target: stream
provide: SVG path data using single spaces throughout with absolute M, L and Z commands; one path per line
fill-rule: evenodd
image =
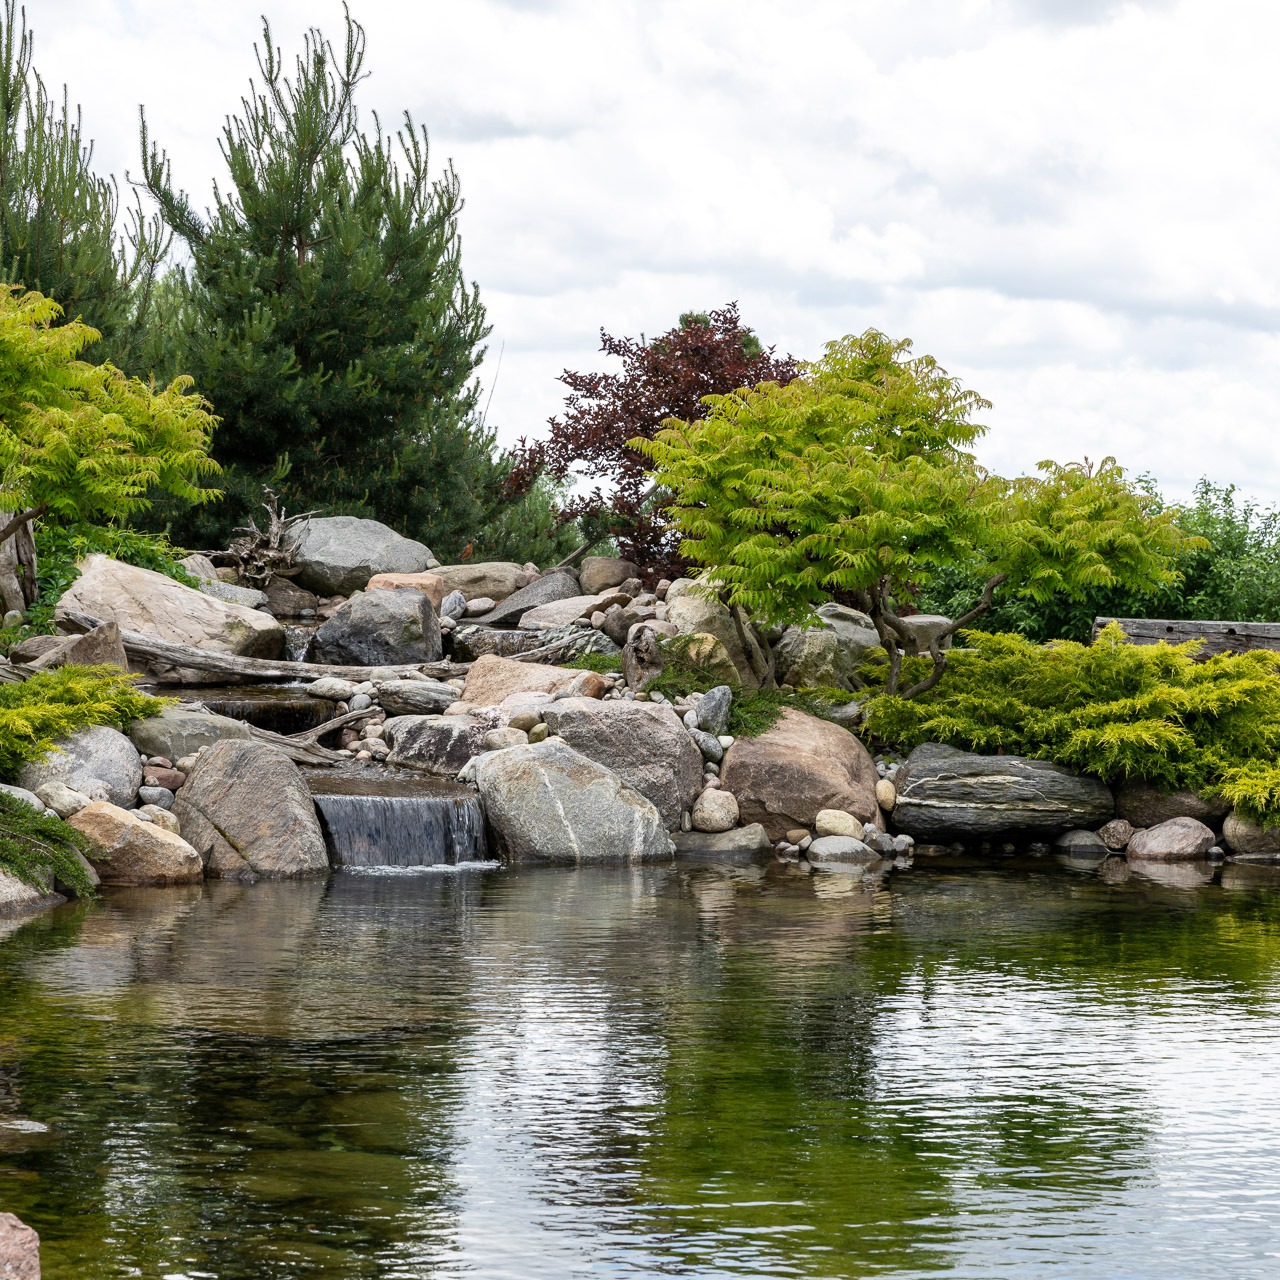
M 1048 858 L 926 863 L 872 887 L 850 876 L 704 863 L 572 871 L 478 865 L 339 870 L 327 883 L 199 884 L 180 888 L 118 890 L 23 921 L 0 921 L 0 1204 L 41 1232 L 45 1279 L 418 1280 L 422 1277 L 1086 1277 L 1274 1277 L 1280 1259 L 1280 869 L 1226 865 L 1211 883 L 1066 867 Z

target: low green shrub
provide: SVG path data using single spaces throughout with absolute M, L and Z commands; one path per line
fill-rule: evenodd
M 597 653 L 592 652 L 582 655 L 560 664 L 567 668 L 578 670 L 589 670 L 600 674 L 619 675 L 622 671 L 620 655 Z
M 92 667 L 68 666 L 40 673 L 23 682 L 0 683 L 0 781 L 11 781 L 23 764 L 41 759 L 51 750 L 55 739 L 89 726 L 104 725 L 124 729 L 130 721 L 155 715 L 173 700 L 158 699 L 137 691 L 133 678 L 110 666 Z
M 47 817 L 16 797 L 0 792 L 0 869 L 9 872 L 25 883 L 41 888 L 50 869 L 56 880 L 67 885 L 81 898 L 92 896 L 94 888 L 84 867 L 76 855 L 95 852 L 93 842 L 75 827 L 56 818 Z
M 1224 797 L 1250 818 L 1273 826 L 1280 819 L 1280 654 L 1261 651 L 1194 661 L 1197 644 L 1137 646 L 1113 623 L 1091 647 L 1066 640 L 1042 646 L 1017 635 L 964 632 L 965 649 L 952 652 L 947 680 L 914 701 L 880 695 L 869 700 L 864 722 L 870 735 L 906 750 L 930 740 L 984 753 L 1006 753 L 1053 761 L 1110 783 L 1131 780 Z M 923 673 L 929 663 L 911 659 Z

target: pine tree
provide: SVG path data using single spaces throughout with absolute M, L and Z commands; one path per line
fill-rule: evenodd
M 503 476 L 488 439 L 475 425 L 476 371 L 488 329 L 478 291 L 462 277 L 458 229 L 461 189 L 452 167 L 429 179 L 427 134 L 406 114 L 403 128 L 389 136 L 375 116 L 371 132 L 363 130 L 355 102 L 365 56 L 365 32 L 348 14 L 341 55 L 316 29 L 309 33 L 291 79 L 266 22 L 257 55 L 261 79 L 225 126 L 220 146 L 231 178 L 203 217 L 171 183 L 169 163 L 142 123 L 143 179 L 165 222 L 191 255 L 181 285 L 179 353 L 183 369 L 212 393 L 223 424 L 214 447 L 229 489 L 212 526 L 179 515 L 176 526 L 188 544 L 209 543 L 240 521 L 265 481 L 278 489 L 289 508 L 373 515 L 449 554 L 487 512 Z

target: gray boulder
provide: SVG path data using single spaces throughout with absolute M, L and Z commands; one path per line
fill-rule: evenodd
M 530 583 L 533 576 L 521 565 L 511 562 L 496 562 L 471 562 L 434 567 L 433 572 L 444 581 L 446 592 L 460 591 L 467 601 L 485 597 L 499 603 Z
M 1267 854 L 1280 855 L 1280 827 L 1266 828 L 1232 810 L 1224 822 L 1223 839 L 1234 854 Z
M 896 776 L 897 802 L 893 815 L 895 827 L 921 841 L 944 843 L 955 840 L 984 839 L 1008 833 L 1057 833 L 1076 828 L 1095 828 L 1112 817 L 1114 804 L 1110 790 L 1098 780 L 1082 777 L 1059 765 L 1012 756 L 981 756 L 938 744 L 924 744 L 916 748 Z
M 466 612 L 467 598 L 461 590 L 453 589 L 442 600 L 439 612 L 442 617 L 447 617 L 455 620 L 461 618 Z
M 67 899 L 53 891 L 52 874 L 45 878 L 45 882 L 38 886 L 27 883 L 0 867 L 0 918 L 31 913 L 62 903 Z M 0 1251 L 0 1265 L 6 1261 L 5 1255 Z
M 756 644 L 747 627 L 738 625 L 746 620 L 741 616 L 735 619 L 733 611 L 721 601 L 712 588 L 682 578 L 671 585 L 666 596 L 667 620 L 675 625 L 680 635 L 708 635 L 720 642 L 734 667 L 743 686 L 750 689 L 758 688 L 761 682 L 756 667 L 764 665 L 762 654 L 754 664 Z
M 1181 816 L 1135 833 L 1126 848 L 1126 857 L 1132 861 L 1146 860 L 1168 862 L 1193 861 L 1201 859 L 1216 842 L 1213 830 L 1195 818 Z
M 1190 817 L 1211 826 L 1218 826 L 1230 810 L 1230 804 L 1221 800 L 1204 798 L 1194 793 L 1185 791 L 1165 792 L 1148 783 L 1126 782 L 1117 787 L 1115 795 L 1117 817 L 1126 819 L 1136 828 L 1151 828 L 1178 817 Z
M 371 590 L 354 596 L 341 606 L 315 633 L 312 650 L 314 662 L 340 665 L 369 666 L 438 662 L 443 652 L 438 618 L 429 598 L 422 592 L 409 588 Z
M 580 697 L 548 703 L 542 715 L 551 732 L 560 736 L 579 753 L 609 769 L 656 806 L 667 828 L 678 827 L 682 812 L 689 808 L 702 789 L 702 755 L 669 706 L 624 700 L 610 701 Z
M 460 691 L 451 685 L 431 680 L 398 680 L 381 682 L 375 685 L 375 695 L 380 706 L 392 717 L 440 714 L 460 698 Z
M 329 865 L 324 839 L 307 784 L 297 767 L 282 750 L 261 741 L 223 740 L 208 748 L 199 758 L 184 787 L 176 795 L 172 809 L 185 839 L 196 849 L 210 877 L 241 880 L 298 878 L 325 875 Z
M 670 858 L 672 847 L 657 808 L 641 794 L 626 785 L 616 774 L 577 752 L 561 739 L 551 738 L 539 743 L 481 755 L 476 764 L 476 781 L 497 846 L 508 861 L 570 865 L 649 861 Z
M 881 854 L 859 839 L 853 837 L 832 835 L 819 837 L 812 841 L 805 853 L 810 862 L 816 864 L 847 864 L 868 865 L 881 860 Z
M 40 813 L 44 812 L 47 806 L 45 801 L 33 791 L 23 787 L 0 783 L 0 792 L 27 805 Z M 59 783 L 44 783 L 40 789 L 56 785 L 63 785 Z
M 573 598 L 582 594 L 577 580 L 568 573 L 559 572 L 548 574 L 514 592 L 489 612 L 474 619 L 478 624 L 491 627 L 516 627 L 525 613 L 533 608 L 556 601 Z
M 1088 830 L 1078 829 L 1065 832 L 1054 841 L 1054 849 L 1056 853 L 1069 860 L 1074 861 L 1100 862 L 1113 853 L 1099 833 Z
M 772 854 L 773 846 L 762 824 L 755 823 L 723 832 L 680 831 L 672 833 L 671 838 L 675 844 L 677 856 L 740 859 L 766 858 Z
M 733 692 L 731 686 L 722 685 L 714 687 L 705 693 L 697 703 L 696 712 L 697 727 L 709 734 L 716 736 L 727 733 L 729 717 L 732 708 Z
M 779 681 L 794 688 L 834 687 L 853 690 L 863 686 L 858 671 L 869 654 L 882 650 L 880 639 L 870 618 L 860 611 L 833 602 L 824 605 L 816 612 L 817 625 L 804 628 L 789 627 L 773 648 Z
M 620 558 L 589 556 L 582 561 L 580 568 L 581 589 L 586 594 L 596 594 L 614 588 L 638 575 L 639 569 L 633 562 Z
M 221 601 L 256 609 L 269 609 L 269 598 L 265 592 L 212 579 L 201 581 L 199 590 L 204 594 Z
M 301 568 L 296 579 L 301 586 L 322 596 L 349 595 L 366 587 L 371 577 L 380 573 L 419 573 L 435 566 L 435 558 L 424 544 L 404 537 L 378 521 L 350 516 L 311 518 L 290 531 L 290 545 L 295 548 L 295 563 Z
M 250 739 L 251 733 L 248 723 L 179 705 L 166 707 L 159 715 L 130 722 L 128 735 L 137 751 L 150 757 L 158 756 L 175 761 L 224 739 Z
M 455 777 L 467 762 L 484 751 L 484 736 L 493 723 L 466 715 L 433 715 L 400 715 L 388 719 L 383 725 L 383 739 L 392 748 L 388 760 L 393 764 L 410 766 L 438 776 Z
M 114 804 L 127 809 L 133 804 L 143 780 L 143 772 L 137 749 L 126 735 L 108 726 L 93 726 L 56 740 L 55 747 L 44 760 L 25 765 L 16 776 L 18 785 L 34 792 L 45 783 L 60 782 L 77 791 L 92 797 L 105 786 L 106 797 Z

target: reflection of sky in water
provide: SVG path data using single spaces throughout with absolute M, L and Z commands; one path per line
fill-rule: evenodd
M 833 874 L 812 881 L 729 867 L 338 878 L 330 885 L 225 886 L 118 894 L 81 916 L 73 908 L 11 933 L 0 947 L 0 1112 L 49 1125 L 49 1132 L 0 1129 L 0 1204 L 34 1220 L 46 1237 L 46 1275 L 408 1280 L 429 1276 L 1075 1276 L 1272 1276 L 1280 1218 L 1280 1083 L 1274 991 L 1280 912 L 1269 877 L 1254 870 L 1195 892 L 1138 878 L 1116 885 L 1044 866 L 1005 874 L 914 872 L 873 891 Z

